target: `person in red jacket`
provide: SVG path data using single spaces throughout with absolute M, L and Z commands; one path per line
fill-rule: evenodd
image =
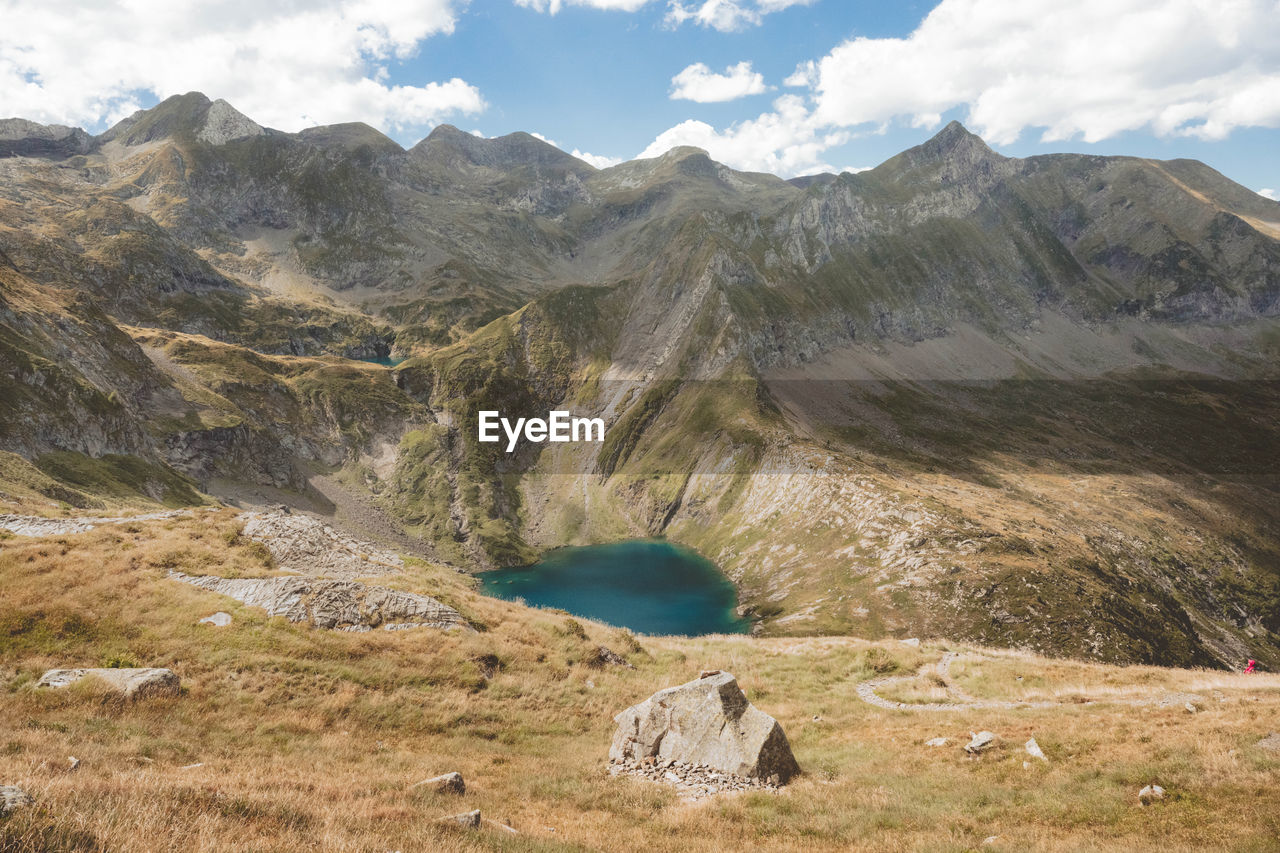
M 1247 663 L 1247 668 L 1243 671 L 1246 673 L 1253 673 L 1255 670 L 1256 661 L 1253 659 L 1249 659 Z

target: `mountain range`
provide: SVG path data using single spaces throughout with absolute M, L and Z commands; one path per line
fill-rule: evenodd
M 556 545 L 662 535 L 695 547 L 726 571 L 758 633 L 946 637 L 1112 661 L 1233 667 L 1247 658 L 1280 667 L 1280 206 L 1195 161 L 1073 155 L 1003 158 L 957 123 L 870 171 L 791 179 L 732 170 L 692 147 L 600 170 L 524 132 L 489 140 L 442 125 L 411 149 L 356 123 L 285 133 L 262 127 L 224 102 L 191 92 L 135 114 L 100 135 L 13 118 L 0 123 L 0 489 L 15 500 L 39 498 L 84 507 L 131 499 L 178 505 L 247 487 L 314 502 L 318 476 L 367 501 L 438 558 L 466 570 L 527 563 Z M 602 445 L 523 445 L 512 455 L 474 440 L 478 409 L 539 415 L 555 407 L 607 420 Z

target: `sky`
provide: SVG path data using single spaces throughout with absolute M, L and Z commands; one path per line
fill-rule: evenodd
M 734 168 L 791 175 L 870 168 L 958 119 L 1002 154 L 1020 156 L 1063 151 L 1199 159 L 1255 191 L 1280 198 L 1280 0 L 901 0 L 223 0 L 0 0 L 0 114 L 99 130 L 167 96 L 194 90 L 228 101 L 261 124 L 289 131 L 341 121 L 366 121 L 408 147 L 442 122 L 485 136 L 530 131 L 598 166 L 694 144 Z

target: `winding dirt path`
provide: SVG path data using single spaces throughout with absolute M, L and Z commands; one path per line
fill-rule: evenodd
M 862 701 L 877 707 L 893 710 L 930 711 L 956 711 L 980 709 L 1006 709 L 1048 707 L 1060 704 L 1056 702 L 1020 702 L 1005 700 L 983 700 L 969 694 L 951 684 L 950 665 L 960 653 L 947 651 L 936 664 L 923 666 L 916 674 L 905 676 L 894 676 L 867 680 L 856 685 L 856 693 Z M 929 676 L 931 670 L 944 681 L 949 695 L 957 701 L 928 703 L 908 703 L 887 699 L 879 695 L 876 691 L 892 685 L 917 681 Z
M 1043 700 L 1039 701 L 1023 701 L 982 699 L 973 696 L 954 684 L 951 679 L 950 667 L 960 652 L 946 652 L 936 664 L 925 664 L 913 675 L 875 678 L 858 683 L 855 688 L 857 696 L 869 705 L 889 710 L 926 711 L 1004 710 L 1071 706 L 1076 707 L 1100 704 L 1112 704 L 1165 707 L 1204 703 L 1206 699 L 1200 694 L 1159 690 L 1132 697 L 1120 696 L 1109 696 L 1104 699 L 1068 702 Z M 953 701 L 912 703 L 887 699 L 876 692 L 892 685 L 921 681 L 935 673 L 943 682 L 949 696 Z

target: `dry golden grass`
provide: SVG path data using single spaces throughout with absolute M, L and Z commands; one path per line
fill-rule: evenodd
M 940 657 L 943 648 L 849 639 L 639 638 L 638 648 L 618 630 L 482 597 L 467 578 L 442 567 L 414 563 L 387 584 L 426 591 L 457 607 L 484 630 L 472 636 L 423 631 L 354 635 L 309 629 L 165 578 L 166 572 L 269 573 L 260 550 L 236 537 L 234 513 L 227 511 L 40 540 L 0 540 L 0 784 L 20 784 L 38 800 L 0 823 L 0 850 L 704 850 L 967 850 L 996 835 L 993 850 L 1274 850 L 1280 831 L 1280 757 L 1254 745 L 1280 723 L 1280 693 L 1275 678 L 1149 668 L 1124 669 L 969 649 L 952 671 L 964 689 L 978 696 L 1062 695 L 1168 689 L 1222 692 L 1197 715 L 1182 709 L 1065 702 L 1055 708 L 941 713 L 880 710 L 857 700 L 855 684 L 878 674 L 907 674 Z M 782 721 L 805 773 L 780 795 L 753 793 L 687 805 L 663 787 L 606 775 L 613 714 L 658 689 L 693 678 L 702 667 L 733 671 L 753 702 Z M 31 685 L 47 667 L 111 664 L 169 666 L 183 677 L 181 698 L 124 703 L 91 688 L 36 692 Z M 518 836 L 446 828 L 435 819 L 473 808 L 521 830 Z M 456 798 L 412 788 L 414 782 L 452 769 L 465 775 L 469 793 Z M 592 669 L 582 663 L 597 643 L 628 654 L 637 670 Z M 997 732 L 1003 745 L 982 759 L 966 758 L 959 746 L 977 728 Z M 1150 781 L 1165 786 L 1169 798 L 1149 809 L 1137 805 L 1136 792 Z M 1025 768 L 1021 743 L 1034 735 L 1051 760 Z M 235 617 L 225 630 L 195 623 L 220 608 Z M 925 748 L 922 741 L 939 735 L 953 739 L 947 748 Z M 491 680 L 484 675 L 487 654 L 500 662 Z

